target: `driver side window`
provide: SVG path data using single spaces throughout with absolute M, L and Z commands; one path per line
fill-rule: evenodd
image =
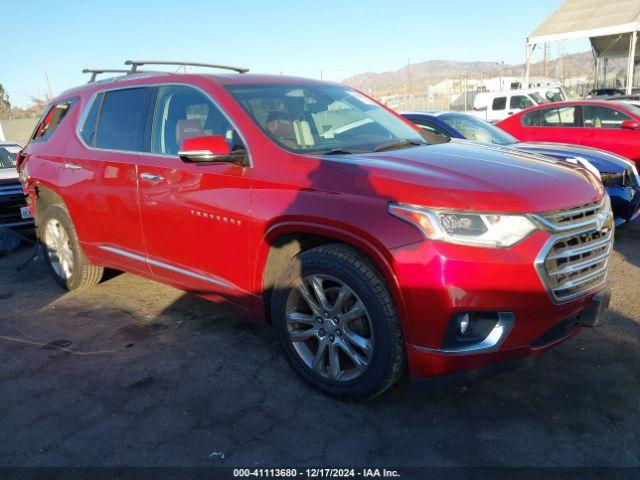
M 152 125 L 151 152 L 168 155 L 177 155 L 184 140 L 188 138 L 207 136 L 221 136 L 225 138 L 232 151 L 244 149 L 240 139 L 231 124 L 218 108 L 202 92 L 186 86 L 175 86 L 171 85 L 159 88 L 155 106 Z

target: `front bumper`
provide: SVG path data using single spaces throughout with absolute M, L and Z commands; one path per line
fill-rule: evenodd
M 27 206 L 26 198 L 19 183 L 4 183 L 0 185 L 0 227 L 5 227 L 17 229 L 22 228 L 32 228 L 34 225 L 34 218 L 24 218 L 20 210 Z
M 539 230 L 512 248 L 500 250 L 456 245 L 439 242 L 423 242 L 395 249 L 393 253 L 395 269 L 408 317 L 406 326 L 407 350 L 410 371 L 413 377 L 430 377 L 478 369 L 535 355 L 575 334 L 581 328 L 580 317 L 598 293 L 607 290 L 605 284 L 590 293 L 563 303 L 552 301 L 534 264 L 536 258 L 550 237 L 548 232 Z M 443 348 L 443 340 L 454 316 L 463 312 L 497 312 L 510 313 L 514 319 L 506 335 L 490 348 L 477 351 L 450 352 Z

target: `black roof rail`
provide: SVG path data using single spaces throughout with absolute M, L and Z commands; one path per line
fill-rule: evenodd
M 87 83 L 91 83 L 95 82 L 97 75 L 105 73 L 123 73 L 128 74 L 132 71 L 125 69 L 83 69 L 81 73 L 91 73 L 90 79 Z
M 250 70 L 248 68 L 229 66 L 223 65 L 193 62 L 169 61 L 149 61 L 131 60 L 127 60 L 124 65 L 131 65 L 130 73 L 138 72 L 138 67 L 144 65 L 166 65 L 189 66 L 213 68 L 231 70 L 240 73 L 246 73 Z

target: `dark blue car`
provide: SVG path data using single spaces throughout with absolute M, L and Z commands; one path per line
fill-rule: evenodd
M 458 112 L 446 112 L 427 112 L 401 113 L 404 117 L 427 131 L 450 138 L 464 139 L 481 143 L 499 145 L 539 154 L 574 163 L 590 164 L 597 169 L 610 197 L 617 225 L 633 220 L 640 215 L 640 177 L 634 164 L 618 155 L 593 148 L 566 144 L 535 142 L 520 142 L 508 133 L 485 121 L 470 115 Z

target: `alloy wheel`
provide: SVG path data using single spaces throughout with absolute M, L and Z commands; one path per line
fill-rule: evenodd
M 55 273 L 64 280 L 69 279 L 73 272 L 74 258 L 69 235 L 61 222 L 54 218 L 49 220 L 45 229 L 45 239 L 46 251 L 52 267 Z
M 365 305 L 347 284 L 331 276 L 322 274 L 311 274 L 303 277 L 289 293 L 286 310 L 286 321 L 289 340 L 298 356 L 306 366 L 325 379 L 334 382 L 346 382 L 360 377 L 371 362 L 374 346 L 374 340 L 372 324 Z

